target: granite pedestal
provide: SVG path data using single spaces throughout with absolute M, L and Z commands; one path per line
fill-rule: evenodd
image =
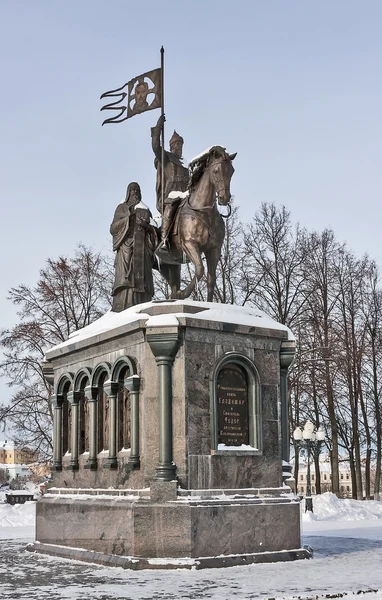
M 283 449 L 288 432 L 285 382 L 282 378 L 293 358 L 295 343 L 290 331 L 260 311 L 232 306 L 187 301 L 142 304 L 120 313 L 109 313 L 47 353 L 44 374 L 55 385 L 54 474 L 52 484 L 37 505 L 37 543 L 29 549 L 86 560 L 97 554 L 97 561 L 134 568 L 154 568 L 158 566 L 217 566 L 309 557 L 309 553 L 301 548 L 299 500 L 282 482 Z

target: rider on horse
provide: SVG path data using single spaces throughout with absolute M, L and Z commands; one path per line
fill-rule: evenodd
M 162 155 L 162 150 L 160 140 L 161 129 L 165 119 L 163 114 L 159 119 L 156 126 L 151 129 L 152 141 L 152 146 L 155 156 L 155 166 L 157 170 L 157 180 L 156 184 L 157 202 L 156 206 L 158 210 L 162 215 L 161 242 L 162 247 L 168 247 L 168 236 L 179 202 L 179 198 L 174 198 L 172 192 L 176 191 L 181 193 L 187 190 L 189 178 L 189 171 L 183 164 L 182 159 L 183 139 L 175 130 L 170 140 L 170 151 L 164 151 L 163 155 L 164 159 L 164 202 L 162 208 L 162 187 L 163 183 L 161 180 L 162 171 L 161 167 Z

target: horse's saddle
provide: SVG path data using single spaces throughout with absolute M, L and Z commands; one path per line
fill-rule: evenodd
M 190 262 L 182 250 L 176 250 L 171 242 L 173 236 L 178 234 L 179 226 L 179 220 L 182 213 L 188 212 L 189 205 L 188 204 L 188 198 L 183 198 L 173 203 L 177 205 L 176 211 L 169 228 L 168 234 L 168 238 L 170 246 L 170 251 L 160 246 L 156 249 L 155 254 L 158 256 L 159 260 L 166 264 L 174 264 L 178 265 Z
M 171 238 L 172 235 L 177 235 L 178 233 L 179 225 L 179 221 L 181 213 L 185 214 L 184 213 L 186 209 L 187 211 L 188 205 L 188 198 L 182 198 L 184 199 L 180 199 L 179 203 L 178 203 L 175 215 L 169 229 L 169 237 Z

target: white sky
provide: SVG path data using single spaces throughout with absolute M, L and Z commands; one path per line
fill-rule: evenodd
M 249 221 L 262 201 L 287 205 L 294 219 L 310 229 L 330 226 L 358 255 L 366 251 L 382 265 L 380 237 L 382 171 L 380 167 L 382 131 L 381 25 L 382 5 L 379 0 L 322 0 L 318 2 L 262 0 L 214 0 L 174 1 L 89 0 L 57 2 L 46 0 L 2 0 L 0 7 L 0 133 L 1 263 L 0 296 L 1 326 L 12 325 L 16 313 L 6 297 L 8 289 L 21 283 L 34 284 L 46 258 L 72 253 L 78 241 L 102 250 L 110 249 L 109 224 L 130 180 L 141 183 L 144 202 L 154 210 L 155 180 L 150 132 L 161 111 L 148 111 L 121 124 L 100 126 L 105 114 L 99 112 L 101 93 L 124 84 L 136 75 L 159 66 L 161 44 L 165 45 L 165 100 L 167 141 L 175 128 L 185 138 L 184 155 L 188 159 L 215 143 L 226 145 L 229 152 L 238 152 L 231 189 L 244 221 Z

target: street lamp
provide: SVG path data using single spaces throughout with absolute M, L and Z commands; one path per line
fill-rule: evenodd
M 311 483 L 310 460 L 311 452 L 319 452 L 322 444 L 325 438 L 325 430 L 320 426 L 316 431 L 313 423 L 309 420 L 305 424 L 303 430 L 299 427 L 296 428 L 293 433 L 293 437 L 299 448 L 306 450 L 307 454 L 307 485 L 305 503 L 305 511 L 309 511 L 313 512 L 313 502 L 311 494 Z

